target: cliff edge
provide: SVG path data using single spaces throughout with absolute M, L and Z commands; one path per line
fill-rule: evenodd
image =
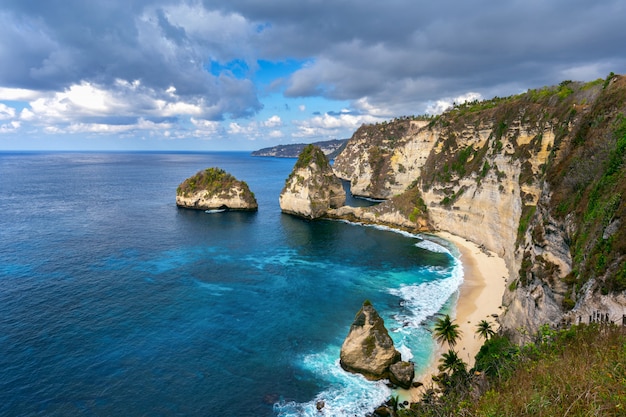
M 330 211 L 330 215 L 369 222 L 380 222 L 415 231 L 446 231 L 467 239 L 496 253 L 505 260 L 509 273 L 507 289 L 503 295 L 503 313 L 499 319 L 503 329 L 512 333 L 533 333 L 545 322 L 553 326 L 592 321 L 613 321 L 621 324 L 626 316 L 626 204 L 626 77 L 610 74 L 607 78 L 588 82 L 564 81 L 557 86 L 538 88 L 514 96 L 460 104 L 439 116 L 402 118 L 381 124 L 365 125 L 358 129 L 335 161 L 335 175 L 350 181 L 352 192 L 361 196 L 386 199 L 381 205 L 370 208 L 342 208 Z

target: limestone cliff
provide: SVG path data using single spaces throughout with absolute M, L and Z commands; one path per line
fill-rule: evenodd
M 436 132 L 422 129 L 428 122 L 421 119 L 404 118 L 397 119 L 393 122 L 371 125 L 363 125 L 356 131 L 342 152 L 337 157 L 333 168 L 338 176 L 351 182 L 351 190 L 354 195 L 382 199 L 388 198 L 405 191 L 407 185 L 419 177 L 420 171 L 437 139 Z
M 335 176 L 327 158 L 321 149 L 313 145 L 307 145 L 300 154 L 292 172 L 287 180 L 279 198 L 280 207 L 283 212 L 311 219 L 325 216 L 330 209 L 339 207 L 344 204 L 346 195 L 340 179 Z
M 366 301 L 358 312 L 347 336 L 342 345 L 340 355 L 340 364 L 346 371 L 363 374 L 369 379 L 375 380 L 389 377 L 389 369 L 391 365 L 400 361 L 402 355 L 395 348 L 382 319 L 370 302 Z
M 223 170 L 218 168 L 209 168 L 197 173 L 184 181 L 178 186 L 176 196 L 176 203 L 178 207 L 188 208 L 202 210 L 223 209 L 253 211 L 258 210 L 258 205 L 254 195 L 250 190 L 246 183 L 238 180 Z
M 334 168 L 338 176 L 350 180 L 354 195 L 389 199 L 376 208 L 341 208 L 328 213 L 335 216 L 396 225 L 405 229 L 446 231 L 464 237 L 502 256 L 509 270 L 508 290 L 503 295 L 504 314 L 499 318 L 504 329 L 513 332 L 534 332 L 541 324 L 597 320 L 600 316 L 619 323 L 626 312 L 626 229 L 623 224 L 625 214 L 626 177 L 624 173 L 626 144 L 626 78 L 611 74 L 607 79 L 584 83 L 565 81 L 558 86 L 536 89 L 520 95 L 458 105 L 440 116 L 428 119 L 405 118 L 378 125 L 363 126 L 357 130 L 342 153 L 336 158 Z

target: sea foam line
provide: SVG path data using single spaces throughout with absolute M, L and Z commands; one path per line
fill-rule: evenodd
M 280 417 L 305 416 L 323 416 L 348 417 L 365 415 L 387 400 L 392 392 L 383 381 L 372 382 L 359 375 L 351 374 L 342 369 L 337 358 L 340 350 L 336 347 L 329 347 L 324 352 L 306 355 L 301 362 L 303 367 L 315 374 L 328 380 L 330 386 L 310 401 L 304 403 L 290 402 L 281 402 L 274 404 L 274 412 Z M 413 333 L 422 328 L 426 319 L 438 313 L 463 282 L 463 266 L 459 259 L 445 246 L 422 236 L 385 226 L 364 224 L 340 220 L 348 224 L 366 226 L 402 234 L 410 238 L 421 239 L 415 246 L 432 252 L 448 254 L 453 260 L 452 268 L 430 268 L 429 273 L 442 275 L 442 279 L 414 285 L 402 285 L 398 288 L 387 289 L 389 293 L 400 298 L 406 312 L 393 315 L 392 319 L 397 323 L 392 332 L 401 334 L 401 340 L 397 344 L 404 360 L 413 359 L 413 353 L 407 345 Z M 318 410 L 317 405 L 322 400 L 325 406 Z
M 346 372 L 341 368 L 338 359 L 339 347 L 333 346 L 320 353 L 305 355 L 301 362 L 303 367 L 328 381 L 330 387 L 319 393 L 313 400 L 303 403 L 298 403 L 293 401 L 274 404 L 274 411 L 280 417 L 305 416 L 348 417 L 365 415 L 384 402 L 392 392 L 383 381 L 369 381 L 360 375 Z M 319 402 L 323 402 L 323 406 L 319 411 L 317 407 Z

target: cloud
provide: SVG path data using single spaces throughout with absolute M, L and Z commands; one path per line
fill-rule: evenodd
M 280 117 L 278 115 L 274 115 L 272 116 L 264 122 L 263 121 L 263 126 L 268 127 L 277 127 L 282 125 L 282 121 Z
M 346 131 L 352 132 L 364 123 L 373 123 L 380 120 L 372 116 L 366 115 L 355 115 L 348 112 L 344 112 L 334 115 L 327 113 L 306 120 L 294 122 L 297 129 L 293 136 L 303 138 L 333 138 L 344 137 Z
M 2 124 L 1 122 L 0 125 L 0 134 L 13 133 L 17 131 L 21 126 L 21 123 L 18 121 L 10 121 L 12 122 Z
M 234 138 L 344 137 L 361 124 L 408 114 L 438 113 L 470 91 L 483 97 L 505 96 L 567 79 L 588 80 L 626 71 L 626 60 L 621 47 L 626 41 L 623 25 L 626 5 L 622 0 L 595 2 L 572 0 L 502 2 L 447 0 L 426 3 L 407 0 L 392 0 L 383 4 L 354 0 L 267 0 L 262 2 L 246 0 L 93 0 L 65 0 L 61 9 L 56 2 L 5 0 L 0 13 L 0 108 L 2 131 L 105 133 L 159 132 L 173 138 L 195 137 Z M 274 103 L 281 93 L 285 102 L 269 107 L 277 113 L 268 118 L 263 101 Z M 300 112 L 285 115 L 295 105 Z
M 3 120 L 10 119 L 14 118 L 16 113 L 14 108 L 8 106 L 4 104 L 0 103 L 0 120 Z
M 0 66 L 0 76 L 4 89 L 64 92 L 82 84 L 96 85 L 105 90 L 117 88 L 118 80 L 139 80 L 146 89 L 161 91 L 173 86 L 184 102 L 204 102 L 205 111 L 210 110 L 212 119 L 222 119 L 230 115 L 237 117 L 249 116 L 261 108 L 254 85 L 247 79 L 240 80 L 226 74 L 213 75 L 204 67 L 209 58 L 220 61 L 244 56 L 253 60 L 249 39 L 255 32 L 254 23 L 235 13 L 226 14 L 205 9 L 199 2 L 172 4 L 168 2 L 134 2 L 118 1 L 84 3 L 76 0 L 68 0 L 61 11 L 48 2 L 23 3 L 13 2 L 0 15 L 0 37 L 9 48 L 0 48 L 0 61 L 13 64 Z
M 432 115 L 436 115 L 440 114 L 449 109 L 455 104 L 461 104 L 477 100 L 482 100 L 483 98 L 481 94 L 474 92 L 469 92 L 458 96 L 455 98 L 442 98 L 428 104 L 426 108 L 426 113 Z

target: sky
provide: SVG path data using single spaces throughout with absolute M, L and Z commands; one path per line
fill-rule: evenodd
M 0 0 L 0 150 L 252 150 L 279 144 L 302 143 L 347 138 L 363 123 L 374 123 L 406 115 L 439 114 L 454 102 L 512 95 L 566 80 L 589 81 L 605 77 L 611 72 L 626 74 L 626 2 L 622 0 L 427 0 L 88 0 Z

